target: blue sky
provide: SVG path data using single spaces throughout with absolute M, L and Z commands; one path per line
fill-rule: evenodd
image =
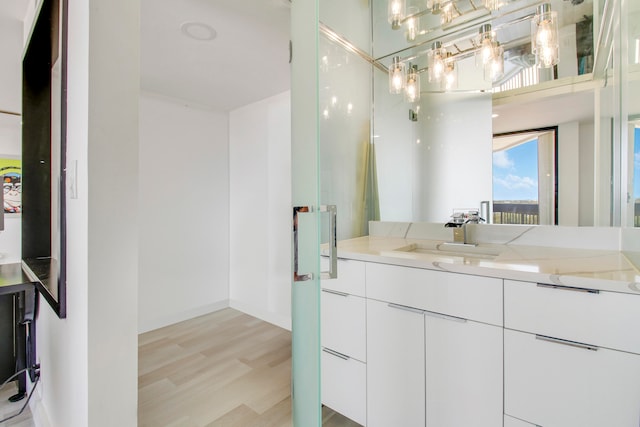
M 530 142 L 505 150 L 493 153 L 493 201 L 510 200 L 528 200 L 537 201 L 538 197 L 538 172 L 537 139 Z
M 634 198 L 639 200 L 640 196 L 640 128 L 636 127 L 635 129 L 634 144 L 634 180 L 633 184 L 634 192 Z

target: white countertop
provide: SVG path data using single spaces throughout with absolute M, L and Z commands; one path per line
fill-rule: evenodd
M 587 249 L 501 244 L 480 244 L 474 247 L 451 245 L 442 240 L 434 240 L 379 236 L 367 236 L 338 242 L 338 257 L 342 258 L 475 275 L 584 288 L 625 293 L 640 294 L 640 252 L 622 252 L 614 250 Z

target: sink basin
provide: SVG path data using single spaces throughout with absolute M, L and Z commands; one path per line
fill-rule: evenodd
M 435 246 L 431 245 L 411 244 L 394 250 L 400 252 L 434 255 L 448 257 L 458 257 L 479 259 L 492 260 L 496 258 L 501 253 L 495 248 L 470 245 L 447 243 L 442 243 Z

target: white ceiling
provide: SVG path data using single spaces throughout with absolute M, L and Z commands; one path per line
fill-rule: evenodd
M 178 99 L 190 104 L 206 106 L 217 110 L 228 111 L 282 92 L 290 88 L 289 50 L 290 28 L 290 0 L 141 0 L 141 90 Z M 198 22 L 214 27 L 218 37 L 210 41 L 193 40 L 181 33 L 181 25 L 186 22 Z M 0 20 L 23 20 L 28 3 L 35 0 L 0 0 Z
M 290 3 L 285 0 L 141 0 L 141 85 L 143 91 L 151 92 L 226 111 L 266 98 L 289 89 L 290 85 L 289 59 Z M 212 26 L 218 34 L 212 41 L 194 40 L 182 34 L 180 27 L 184 22 L 199 22 Z

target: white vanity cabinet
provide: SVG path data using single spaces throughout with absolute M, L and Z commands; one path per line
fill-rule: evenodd
M 640 296 L 523 282 L 505 281 L 505 333 L 504 337 L 505 415 L 543 427 L 594 427 L 599 426 L 634 427 L 640 426 L 640 360 L 637 327 L 640 323 Z
M 494 427 L 502 424 L 503 413 L 502 376 L 503 331 L 502 326 L 502 280 L 411 268 L 369 263 L 367 267 L 367 418 L 369 427 L 398 425 L 407 426 L 451 427 L 465 425 Z
M 425 312 L 426 354 L 426 425 L 430 427 L 457 427 L 462 426 L 493 427 L 502 425 L 503 409 L 503 331 L 501 327 Z
M 327 406 L 361 424 L 366 426 L 366 316 L 365 285 L 365 266 L 363 262 L 338 259 L 338 279 L 322 280 L 321 305 L 321 342 L 323 349 L 321 357 L 322 393 L 322 403 Z
M 368 427 L 407 426 L 405 427 L 425 426 L 425 340 L 423 311 L 379 301 L 367 299 L 367 415 Z

